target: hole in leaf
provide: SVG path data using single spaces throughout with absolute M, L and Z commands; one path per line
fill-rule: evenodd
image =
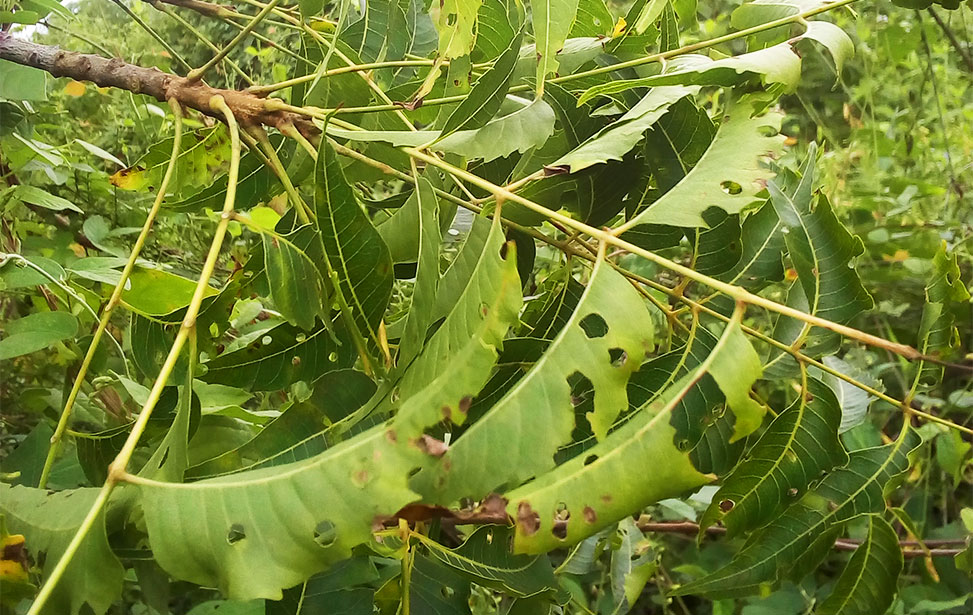
M 449 599 L 454 595 L 455 591 L 451 588 L 447 586 L 443 586 L 440 591 L 440 592 L 444 599 Z
M 789 497 L 795 497 L 799 494 L 799 490 L 796 488 L 792 488 L 788 489 L 787 493 Z
M 314 540 L 319 547 L 326 548 L 331 546 L 336 542 L 337 534 L 335 526 L 333 522 L 325 520 L 318 523 L 314 529 Z
M 337 361 L 338 357 L 337 352 L 333 351 L 328 355 L 328 360 L 333 363 Z
M 450 13 L 449 15 L 448 13 L 446 20 L 447 26 L 448 26 L 452 27 L 453 26 L 457 23 L 458 17 L 456 13 Z
M 626 363 L 627 357 L 627 353 L 623 349 L 619 348 L 613 348 L 609 350 L 609 354 L 612 365 L 616 367 L 622 367 Z
M 580 321 L 580 325 L 587 337 L 591 339 L 604 337 L 608 331 L 608 326 L 605 320 L 597 313 L 593 313 L 586 316 Z
M 586 466 L 597 461 L 598 457 L 598 455 L 592 454 L 593 455 L 588 455 L 584 460 L 583 465 Z
M 735 503 L 733 500 L 725 499 L 719 502 L 719 508 L 723 513 L 727 513 L 731 511 L 735 507 Z
M 235 523 L 230 526 L 226 539 L 229 545 L 233 545 L 246 538 L 246 534 L 243 525 L 238 523 Z
M 730 180 L 726 180 L 728 181 L 723 181 L 720 185 L 724 192 L 730 195 L 736 195 L 742 193 L 742 187 L 737 183 Z
M 266 335 L 261 338 L 261 344 L 265 346 L 269 345 L 273 340 L 272 336 Z
M 554 524 L 552 531 L 552 535 L 553 535 L 560 540 L 565 540 L 567 537 L 567 521 L 563 520 L 557 520 Z
M 758 127 L 757 132 L 761 135 L 765 137 L 771 137 L 775 136 L 779 134 L 778 130 L 772 126 L 766 125 Z
M 306 340 L 306 336 L 304 333 L 301 333 L 297 334 L 295 339 L 296 343 L 304 343 Z
M 676 446 L 678 450 L 684 452 L 688 451 L 691 447 L 691 442 L 687 439 L 681 439 L 676 442 Z

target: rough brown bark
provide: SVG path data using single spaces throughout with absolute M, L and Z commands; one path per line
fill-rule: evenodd
M 109 59 L 98 55 L 73 52 L 16 38 L 0 31 L 0 59 L 43 70 L 56 77 L 68 77 L 78 81 L 89 81 L 101 87 L 112 87 L 155 97 L 159 101 L 176 100 L 183 105 L 222 121 L 222 115 L 211 107 L 211 99 L 216 95 L 222 96 L 240 124 L 245 125 L 261 124 L 277 128 L 291 123 L 306 136 L 311 137 L 319 132 L 312 122 L 302 116 L 286 111 L 265 109 L 265 99 L 243 91 L 214 88 L 200 81 L 194 81 L 153 68 L 146 68 L 127 63 L 117 58 Z

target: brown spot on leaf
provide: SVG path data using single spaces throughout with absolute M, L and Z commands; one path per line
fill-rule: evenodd
M 518 504 L 517 517 L 517 522 L 525 535 L 529 536 L 534 534 L 540 529 L 540 517 L 538 513 L 531 508 L 530 504 L 526 501 L 522 501 Z
M 597 520 L 597 513 L 593 508 L 589 506 L 585 506 L 583 510 L 583 517 L 586 522 L 590 524 L 594 524 Z
M 397 442 L 397 433 L 394 429 L 389 429 L 386 433 L 386 438 L 387 438 L 389 442 L 393 443 L 393 444 Z
M 735 502 L 733 500 L 725 499 L 719 502 L 719 506 L 720 510 L 724 513 L 730 512 L 735 506 Z
M 462 398 L 459 403 L 458 409 L 461 413 L 466 414 L 471 406 L 473 400 L 472 396 L 467 395 Z
M 613 498 L 610 494 L 604 494 L 600 496 L 600 498 L 603 502 L 607 504 L 611 502 Z

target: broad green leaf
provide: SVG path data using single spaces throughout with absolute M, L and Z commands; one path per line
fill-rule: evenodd
M 442 242 L 439 215 L 439 203 L 431 184 L 426 178 L 419 178 L 413 197 L 415 205 L 418 240 L 417 252 L 418 260 L 416 279 L 413 289 L 412 306 L 406 318 L 405 330 L 400 340 L 398 362 L 405 364 L 417 355 L 423 344 L 428 328 L 433 322 L 433 307 L 438 290 L 440 279 L 440 249 Z
M 773 182 L 768 184 L 772 202 L 785 231 L 785 241 L 810 313 L 834 322 L 846 324 L 860 313 L 872 307 L 872 300 L 856 272 L 851 266 L 854 258 L 863 253 L 864 249 L 861 239 L 850 234 L 837 217 L 828 199 L 822 194 L 813 195 L 813 173 L 816 149 L 812 144 L 804 166 L 801 181 L 793 195 L 786 194 Z M 838 342 L 838 335 L 827 331 L 815 331 L 807 343 L 812 353 L 833 349 Z
M 680 595 L 692 594 L 714 599 L 742 596 L 757 592 L 761 586 L 774 585 L 781 579 L 790 576 L 802 576 L 825 555 L 830 548 L 836 533 L 844 522 L 865 514 L 881 513 L 886 509 L 885 495 L 909 468 L 911 453 L 920 445 L 920 437 L 907 426 L 898 439 L 888 445 L 858 450 L 849 454 L 849 461 L 845 466 L 827 475 L 813 490 L 809 491 L 764 529 L 752 535 L 744 547 L 729 564 L 704 577 L 677 588 L 673 593 Z
M 558 592 L 558 587 L 550 562 L 547 558 L 520 554 L 513 554 L 510 550 L 511 528 L 503 526 L 484 526 L 473 531 L 460 546 L 454 549 L 435 547 L 428 541 L 422 542 L 429 547 L 429 555 L 443 564 L 453 569 L 479 585 L 498 590 L 515 597 L 527 597 Z
M 580 102 L 585 102 L 599 96 L 608 96 L 636 88 L 666 85 L 734 86 L 759 75 L 767 85 L 779 83 L 789 90 L 795 88 L 800 78 L 801 60 L 788 42 L 776 46 L 718 60 L 713 60 L 706 56 L 691 54 L 677 56 L 671 60 L 665 72 L 654 76 L 628 80 L 617 80 L 590 88 L 581 95 Z
M 623 425 L 613 431 L 602 441 L 554 469 L 507 493 L 508 513 L 516 522 L 515 551 L 532 553 L 543 552 L 577 542 L 653 502 L 676 496 L 709 482 L 713 478 L 699 472 L 694 466 L 689 453 L 692 444 L 685 446 L 672 423 L 675 419 L 674 411 L 715 364 L 735 366 L 738 358 L 727 349 L 726 341 L 741 331 L 736 317 L 726 328 L 713 350 L 702 363 L 667 386 L 662 393 L 654 397 Z M 654 468 L 650 475 L 644 471 L 649 467 Z
M 266 276 L 269 284 L 270 296 L 278 310 L 285 319 L 306 331 L 313 329 L 317 317 L 326 320 L 329 316 L 330 309 L 325 283 L 316 265 L 305 252 L 288 237 L 267 232 L 261 233 Z
M 168 315 L 189 305 L 196 288 L 195 281 L 158 269 L 153 269 L 138 267 L 130 275 L 126 289 L 122 292 L 121 301 L 126 308 L 149 318 Z M 204 298 L 217 295 L 219 291 L 207 286 L 204 292 Z
M 523 33 L 521 32 L 511 39 L 509 45 L 489 70 L 478 79 L 469 93 L 447 118 L 442 126 L 438 139 L 442 139 L 460 130 L 476 130 L 486 125 L 500 109 L 509 88 L 512 75 L 518 60 Z
M 632 9 L 633 11 L 638 7 L 638 13 L 634 15 L 634 19 L 630 23 L 631 30 L 638 34 L 642 34 L 648 30 L 658 19 L 662 15 L 663 11 L 669 4 L 669 0 L 649 0 L 642 2 L 636 2 Z
M 50 283 L 50 278 L 28 266 L 15 260 L 8 260 L 0 270 L 0 290 L 9 291 L 20 288 L 25 288 Z M 55 280 L 65 280 L 67 276 L 63 267 L 53 260 L 39 256 L 24 257 Z
M 334 335 L 323 325 L 308 333 L 290 324 L 281 324 L 261 334 L 241 348 L 218 356 L 206 363 L 207 370 L 200 378 L 206 382 L 231 386 L 253 391 L 271 391 L 285 388 L 292 383 L 301 380 L 310 381 L 328 372 L 351 367 L 357 357 L 354 347 L 343 327 L 337 327 Z
M 813 40 L 824 46 L 830 53 L 836 69 L 836 81 L 840 78 L 845 62 L 854 56 L 855 52 L 854 45 L 850 37 L 838 26 L 829 22 L 821 21 L 812 21 L 806 23 L 806 31 L 802 38 Z
M 14 186 L 11 194 L 15 200 L 54 211 L 62 211 L 67 210 L 79 213 L 84 213 L 81 209 L 66 199 L 51 194 L 41 189 L 34 186 L 21 184 Z
M 47 97 L 46 87 L 47 83 L 47 72 L 40 69 L 22 65 L 6 60 L 0 60 L 0 98 L 11 100 L 46 101 Z
M 475 44 L 477 16 L 482 0 L 444 0 L 440 2 L 431 2 L 430 11 L 439 35 L 439 55 L 446 59 L 453 59 L 469 54 Z
M 435 467 L 421 472 L 417 479 L 418 489 L 438 501 L 449 502 L 468 496 L 477 498 L 502 485 L 512 486 L 552 468 L 556 449 L 569 441 L 575 423 L 569 377 L 578 372 L 592 382 L 596 392 L 594 410 L 586 416 L 599 440 L 604 438 L 614 419 L 628 407 L 626 382 L 655 344 L 653 321 L 642 299 L 628 281 L 603 261 L 599 261 L 575 311 L 545 353 L 520 380 L 454 443 Z
M 56 492 L 0 483 L 0 511 L 10 532 L 24 534 L 26 548 L 36 562 L 44 554 L 43 578 L 47 578 L 61 557 L 98 495 L 100 489 L 86 488 Z M 95 520 L 87 536 L 56 587 L 47 606 L 51 613 L 78 614 L 86 604 L 98 615 L 104 614 L 121 595 L 124 568 L 109 546 L 104 520 L 105 515 L 101 514 Z
M 572 173 L 593 165 L 613 160 L 620 160 L 642 139 L 643 133 L 668 111 L 675 102 L 687 96 L 695 95 L 698 91 L 698 87 L 673 86 L 653 88 L 641 101 L 619 119 L 589 138 L 583 143 L 548 166 L 552 168 L 566 168 Z
M 518 108 L 514 111 L 496 118 L 477 130 L 465 130 L 454 133 L 436 142 L 434 149 L 471 158 L 479 158 L 486 162 L 518 152 L 523 152 L 543 144 L 553 134 L 555 117 L 552 108 L 542 100 L 526 101 L 509 95 L 507 100 L 513 100 Z M 378 141 L 392 144 L 397 147 L 417 147 L 438 140 L 440 131 L 430 130 L 406 131 L 352 131 L 335 128 L 329 125 L 327 129 L 328 133 L 337 138 L 368 142 Z
M 839 578 L 832 593 L 814 611 L 819 615 L 880 615 L 888 610 L 896 595 L 898 578 L 903 566 L 903 555 L 894 529 L 879 515 L 870 515 L 866 540 L 855 551 Z
M 127 259 L 116 257 L 95 257 L 82 258 L 72 262 L 67 266 L 67 270 L 73 275 L 86 279 L 115 286 L 119 281 L 122 273 L 117 270 L 125 265 Z
M 778 131 L 782 117 L 778 114 L 771 112 L 759 117 L 752 117 L 753 107 L 750 101 L 743 99 L 735 102 L 727 110 L 710 146 L 689 173 L 670 190 L 639 212 L 627 225 L 656 224 L 690 227 L 708 227 L 702 214 L 711 207 L 717 207 L 728 213 L 737 213 L 755 200 L 755 196 L 774 174 L 765 164 L 765 159 L 781 153 L 784 135 L 766 136 L 765 131 Z
M 360 204 L 353 189 L 346 181 L 336 154 L 326 139 L 322 139 L 315 171 L 314 207 L 317 215 L 317 223 L 329 270 L 337 275 L 338 290 L 353 313 L 355 325 L 366 339 L 378 340 L 377 332 L 390 298 L 393 278 L 391 258 L 387 247 Z
M 73 338 L 77 335 L 79 326 L 77 318 L 69 312 L 59 311 L 36 312 L 25 317 L 7 322 L 4 326 L 5 336 L 0 341 L 0 360 L 6 360 L 40 350 L 60 341 Z
M 809 379 L 807 392 L 773 421 L 744 459 L 723 481 L 723 485 L 700 520 L 701 529 L 721 521 L 730 536 L 766 525 L 790 503 L 796 500 L 821 474 L 846 463 L 847 455 L 839 442 L 837 429 L 841 416 L 841 409 L 832 391 L 818 380 Z
M 926 285 L 925 294 L 926 301 L 920 323 L 918 348 L 924 354 L 934 354 L 947 355 L 959 346 L 959 334 L 954 324 L 955 318 L 951 309 L 957 304 L 969 303 L 970 295 L 962 281 L 956 255 L 948 252 L 944 241 L 933 258 L 933 275 Z M 943 366 L 923 361 L 918 377 L 921 384 L 928 387 L 941 381 L 944 370 Z
M 154 452 L 139 472 L 140 476 L 168 482 L 181 482 L 189 465 L 188 443 L 191 437 L 191 424 L 198 424 L 200 413 L 198 403 L 192 392 L 192 379 L 193 369 L 189 367 L 186 371 L 183 385 L 179 389 L 179 396 L 176 413 L 171 426 Z M 189 362 L 191 367 L 195 367 L 196 357 L 191 357 Z
M 534 35 L 536 43 L 537 71 L 536 75 L 538 97 L 543 93 L 544 82 L 550 73 L 556 73 L 559 65 L 557 54 L 562 48 L 569 34 L 575 19 L 579 4 L 579 0 L 530 0 L 531 14 Z

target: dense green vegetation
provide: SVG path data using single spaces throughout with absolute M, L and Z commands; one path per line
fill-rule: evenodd
M 499 0 L 245 1 L 225 6 L 198 1 L 3 0 L 0 4 L 0 541 L 0 610 L 14 614 L 411 614 L 656 613 L 741 615 L 967 613 L 973 601 L 973 332 L 968 285 L 973 269 L 973 4 L 789 0 Z

